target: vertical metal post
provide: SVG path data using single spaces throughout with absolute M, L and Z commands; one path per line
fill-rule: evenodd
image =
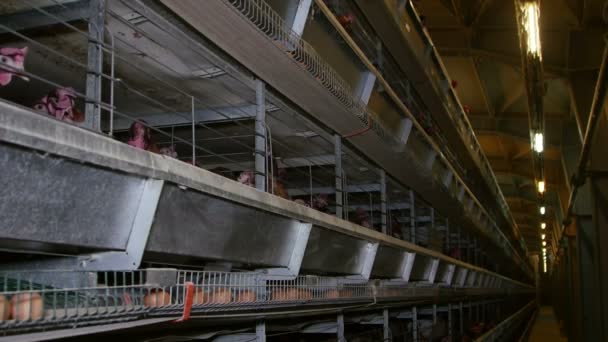
M 109 37 L 110 39 L 111 45 L 110 78 L 110 110 L 109 136 L 113 136 L 114 132 L 114 122 L 115 100 L 115 42 L 114 35 L 110 33 Z
M 106 5 L 106 0 L 90 0 L 89 5 L 88 43 L 87 62 L 86 93 L 87 99 L 85 107 L 85 127 L 98 132 L 101 128 L 101 106 L 103 62 L 103 48 Z
M 445 219 L 446 231 L 446 245 L 447 253 L 450 253 L 451 246 L 450 245 L 451 236 L 450 235 L 450 230 L 449 219 L 447 218 Z
M 344 331 L 344 317 L 342 313 L 339 313 L 337 317 L 337 338 L 338 342 L 346 342 Z
M 381 214 L 381 225 L 382 233 L 386 234 L 388 233 L 387 228 L 387 195 L 386 178 L 386 174 L 384 170 L 380 168 L 380 180 Z
M 428 234 L 428 242 L 427 242 L 430 246 L 430 242 L 433 241 L 434 241 L 436 231 L 435 220 L 435 212 L 433 207 L 430 207 L 430 231 Z
M 591 148 L 590 157 L 592 170 L 589 181 L 591 190 L 592 207 L 591 210 L 593 225 L 595 257 L 594 264 L 596 277 L 597 304 L 599 315 L 595 318 L 596 322 L 600 322 L 595 335 L 596 340 L 608 341 L 608 312 L 608 249 L 605 247 L 608 242 L 608 214 L 606 207 L 608 200 L 608 180 L 607 176 L 608 166 L 608 161 L 606 157 L 604 142 L 608 141 L 608 121 L 605 116 L 598 113 L 599 117 L 595 133 L 595 141 Z M 608 46 L 605 51 L 604 62 L 602 66 L 602 70 L 606 71 L 606 57 L 608 54 Z M 601 98 L 601 93 L 597 92 L 595 96 Z M 594 107 L 600 107 L 600 104 L 594 102 Z M 606 105 L 604 104 L 603 108 L 597 108 L 606 110 Z M 606 72 L 604 75 L 599 77 L 606 77 Z
M 341 136 L 335 133 L 334 138 L 335 167 L 335 184 L 336 190 L 335 194 L 336 210 L 336 217 L 340 218 L 344 218 L 343 207 L 343 194 L 342 161 L 342 151 Z
M 437 324 L 437 305 L 435 304 L 433 304 L 433 324 Z
M 410 203 L 410 235 L 411 243 L 416 244 L 416 238 L 417 220 L 415 206 L 415 193 L 411 190 L 409 191 Z
M 475 265 L 479 265 L 478 251 L 477 238 L 474 238 L 473 243 L 474 263 Z
M 415 306 L 413 307 L 412 308 L 412 315 L 413 325 L 412 323 L 413 329 L 413 341 L 416 342 L 418 341 L 418 326 L 417 311 L 417 307 Z
M 265 84 L 262 80 L 256 79 L 256 109 L 255 132 L 255 179 L 256 189 L 262 191 L 266 191 L 266 179 L 267 157 L 266 152 L 267 148 L 266 143 L 266 126 L 265 91 Z
M 588 216 L 578 215 L 576 218 L 577 232 L 576 236 L 580 277 L 580 295 L 579 293 L 581 316 L 581 340 L 588 341 L 600 341 L 599 335 L 601 323 L 599 320 L 600 311 L 598 298 L 600 297 L 597 280 L 596 267 L 597 260 L 593 245 L 595 240 L 594 228 L 592 218 Z
M 192 137 L 192 163 L 195 167 L 197 165 L 196 160 L 196 138 L 195 117 L 195 100 L 194 96 L 191 96 L 191 127 L 192 133 L 191 131 Z
M 463 303 L 461 302 L 459 302 L 459 326 L 460 335 L 462 335 L 464 334 L 464 330 L 463 313 Z
M 384 338 L 383 340 L 388 342 L 392 341 L 392 338 L 389 323 L 389 313 L 388 309 L 384 309 L 383 312 L 383 334 Z
M 460 260 L 463 260 L 463 253 L 461 245 L 461 229 L 459 226 L 457 229 L 457 246 L 460 256 Z
M 453 335 L 452 337 L 453 331 L 453 322 L 452 309 L 452 305 L 450 304 L 448 304 L 448 336 L 452 339 L 450 340 L 454 340 Z
M 266 342 L 266 330 L 265 323 L 264 321 L 260 321 L 256 323 L 256 342 Z
M 312 164 L 309 164 L 309 199 L 310 207 L 313 207 L 313 199 L 314 201 L 313 194 L 313 185 L 312 168 Z
M 468 318 L 469 324 L 473 319 L 473 304 L 470 300 L 469 303 Z
M 466 251 L 467 259 L 466 259 L 468 263 L 471 263 L 472 259 L 470 235 L 469 237 L 467 234 L 466 239 Z

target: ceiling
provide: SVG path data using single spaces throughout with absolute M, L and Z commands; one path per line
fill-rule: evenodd
M 564 149 L 580 143 L 580 132 L 576 121 L 586 123 L 604 45 L 603 36 L 606 32 L 606 2 L 602 0 L 542 0 L 540 15 L 541 39 L 546 92 L 544 99 L 545 133 L 545 149 L 544 153 L 547 213 L 543 218 L 539 213 L 540 204 L 535 188 L 528 120 L 527 100 L 513 0 L 412 0 L 437 48 L 452 79 L 456 81 L 456 91 L 462 103 L 470 108 L 469 117 L 479 141 L 488 158 L 517 223 L 531 252 L 539 252 L 541 247 L 539 224 L 545 220 L 550 231 L 560 227 L 561 207 L 567 205 L 568 177 L 564 173 Z M 549 245 L 553 242 L 552 235 L 548 233 Z

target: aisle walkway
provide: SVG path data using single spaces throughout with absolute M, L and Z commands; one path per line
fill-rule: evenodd
M 558 323 L 554 313 L 552 307 L 548 306 L 541 307 L 536 320 L 533 327 L 529 338 L 529 342 L 558 342 L 567 341 L 567 338 L 561 336 Z

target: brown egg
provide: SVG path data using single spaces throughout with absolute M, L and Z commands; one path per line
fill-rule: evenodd
M 11 315 L 12 319 L 19 321 L 28 320 L 37 320 L 41 318 L 43 313 L 43 300 L 39 293 L 35 292 L 22 293 L 15 295 L 11 298 Z
M 2 322 L 9 319 L 11 312 L 11 305 L 10 303 L 5 296 L 1 295 L 0 296 L 0 322 Z
M 348 298 L 353 297 L 353 291 L 348 289 L 344 289 L 340 290 L 340 297 L 344 298 Z
M 255 291 L 251 290 L 244 290 L 237 292 L 235 295 L 235 302 L 243 303 L 247 303 L 256 302 L 256 299 L 257 300 Z
M 340 291 L 337 289 L 333 289 L 326 291 L 324 294 L 324 298 L 331 299 L 335 299 L 340 297 Z
M 200 289 L 196 289 L 193 296 L 193 305 L 198 305 L 206 303 L 204 302 L 206 297 L 205 291 L 199 288 Z
M 299 299 L 308 300 L 312 300 L 313 298 L 312 292 L 310 290 L 304 289 L 300 289 L 299 292 Z
M 300 292 L 298 289 L 294 288 L 281 288 L 273 290 L 271 300 L 275 301 L 296 300 L 299 298 Z
M 203 293 L 203 302 L 206 304 L 226 304 L 232 302 L 231 294 L 231 290 L 228 288 L 213 288 Z
M 171 296 L 166 292 L 162 290 L 153 290 L 148 294 L 144 296 L 144 305 L 147 307 L 160 307 L 172 304 L 171 303 Z

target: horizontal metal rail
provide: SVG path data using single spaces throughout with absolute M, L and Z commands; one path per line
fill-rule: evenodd
M 199 315 L 222 314 L 228 317 L 234 314 L 273 309 L 298 305 L 297 310 L 309 310 L 309 306 L 359 307 L 429 299 L 449 301 L 461 297 L 517 295 L 517 289 L 509 290 L 498 288 L 474 289 L 444 289 L 429 287 L 386 285 L 376 282 L 350 284 L 337 282 L 335 278 L 312 276 L 300 276 L 292 280 L 273 280 L 263 273 L 241 272 L 190 271 L 173 269 L 146 269 L 137 271 L 113 271 L 90 272 L 66 271 L 28 271 L 0 272 L 0 295 L 9 313 L 0 323 L 0 335 L 24 334 L 42 330 L 64 329 L 137 320 L 152 316 L 166 316 L 179 317 L 187 312 L 187 317 Z M 72 282 L 70 287 L 47 286 L 58 279 Z
M 495 327 L 478 338 L 474 341 L 484 342 L 486 341 L 490 342 L 499 341 L 503 341 L 507 335 L 507 332 L 511 333 L 515 332 L 512 330 L 517 327 L 517 325 L 524 323 L 525 319 L 530 317 L 531 312 L 536 309 L 536 301 L 532 299 L 532 301 L 512 315 L 500 323 Z
M 587 172 L 588 164 L 594 137 L 597 130 L 597 125 L 605 106 L 605 102 L 608 90 L 608 36 L 605 39 L 605 46 L 600 69 L 588 120 L 585 131 L 581 150 L 581 154 L 572 177 L 571 188 L 568 204 L 564 219 L 564 224 L 560 231 L 559 241 L 563 237 L 566 226 L 570 224 L 570 219 L 573 215 L 574 207 L 579 187 L 584 185 L 588 176 Z

